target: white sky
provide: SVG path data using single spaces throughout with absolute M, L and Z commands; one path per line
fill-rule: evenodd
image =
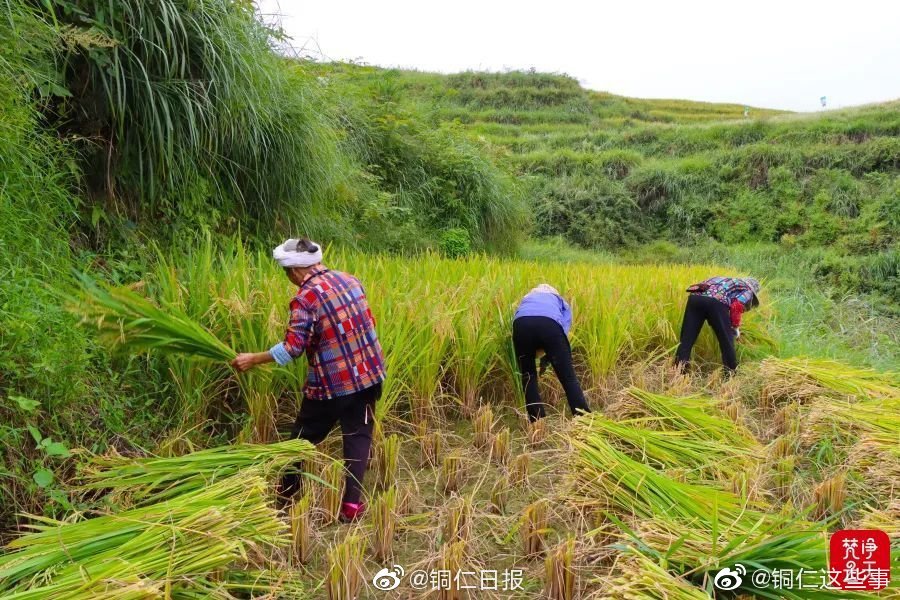
M 451 2 L 419 1 L 258 0 L 263 15 L 280 15 L 280 24 L 306 54 L 333 60 L 354 60 L 368 64 L 444 72 L 535 68 L 540 71 L 564 72 L 577 78 L 588 88 L 630 96 L 730 102 L 795 110 L 818 110 L 820 96 L 827 95 L 829 108 L 900 98 L 900 0 L 759 0 L 755 1 L 715 0 L 518 1 L 458 0 Z

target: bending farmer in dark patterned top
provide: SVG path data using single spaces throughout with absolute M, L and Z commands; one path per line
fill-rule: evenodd
M 760 304 L 757 295 L 760 289 L 759 281 L 753 278 L 740 278 L 714 277 L 690 286 L 687 290 L 690 294 L 686 305 L 676 357 L 676 364 L 682 371 L 690 359 L 692 349 L 705 322 L 711 326 L 717 338 L 721 351 L 723 364 L 728 372 L 734 372 L 738 366 L 734 341 L 739 337 L 742 313 Z
M 355 520 L 365 510 L 361 500 L 361 487 L 371 448 L 375 403 L 380 396 L 385 370 L 381 347 L 375 329 L 375 323 L 362 286 L 353 276 L 326 268 L 321 264 L 322 254 L 320 246 L 306 239 L 291 239 L 274 249 L 273 256 L 285 268 L 286 277 L 299 288 L 290 303 L 290 320 L 284 340 L 265 352 L 239 354 L 231 364 L 238 370 L 245 371 L 257 365 L 274 361 L 282 366 L 306 353 L 309 366 L 301 407 L 291 436 L 308 440 L 315 444 L 320 444 L 339 421 L 342 431 L 344 459 L 347 470 L 346 485 L 340 517 L 345 521 Z M 280 484 L 279 495 L 283 500 L 297 492 L 300 477 L 294 472 L 286 475 Z

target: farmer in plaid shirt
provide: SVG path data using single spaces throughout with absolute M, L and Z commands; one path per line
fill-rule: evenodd
M 681 370 L 689 361 L 693 346 L 697 339 L 704 323 L 709 323 L 718 339 L 724 365 L 728 372 L 734 372 L 738 366 L 734 341 L 739 337 L 742 314 L 759 304 L 757 295 L 760 289 L 759 281 L 751 277 L 745 278 L 713 277 L 702 282 L 690 286 L 687 290 L 690 294 L 686 307 L 680 337 L 680 341 L 676 354 L 676 363 Z
M 306 353 L 309 366 L 302 404 L 291 436 L 306 439 L 315 444 L 322 442 L 338 421 L 341 425 L 345 465 L 348 471 L 341 513 L 342 521 L 354 520 L 362 513 L 361 484 L 367 465 L 372 440 L 374 405 L 380 396 L 385 370 L 381 348 L 375 330 L 375 323 L 362 286 L 353 276 L 326 268 L 321 262 L 323 253 L 318 245 L 306 239 L 289 239 L 273 251 L 273 256 L 283 266 L 288 277 L 299 289 L 290 303 L 290 320 L 284 340 L 265 352 L 239 354 L 231 365 L 243 372 L 257 365 L 274 361 L 282 366 Z M 299 487 L 299 475 L 290 472 L 282 481 L 279 494 L 284 499 L 294 494 Z

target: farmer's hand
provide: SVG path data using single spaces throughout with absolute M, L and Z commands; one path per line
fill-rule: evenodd
M 740 332 L 739 328 L 734 328 L 734 336 L 736 340 L 740 338 Z
M 239 353 L 229 364 L 239 372 L 244 372 L 259 364 L 258 355 L 255 353 Z

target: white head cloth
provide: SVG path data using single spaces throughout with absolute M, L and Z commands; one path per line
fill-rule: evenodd
M 295 239 L 288 239 L 273 250 L 273 257 L 283 267 L 309 267 L 322 261 L 322 252 L 321 245 L 314 243 L 317 248 L 316 252 L 300 251 L 296 251 L 297 244 L 299 240 Z
M 543 282 L 531 290 L 531 292 L 550 293 L 555 295 L 560 296 L 559 292 L 552 286 Z

